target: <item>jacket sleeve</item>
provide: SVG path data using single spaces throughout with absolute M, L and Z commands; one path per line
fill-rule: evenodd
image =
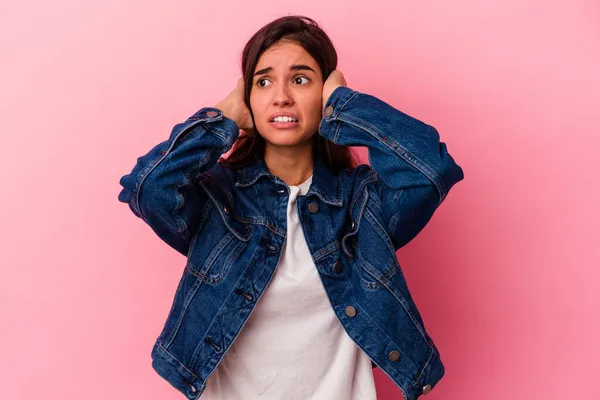
M 337 144 L 353 146 L 367 146 L 369 161 L 379 179 L 375 183 L 387 226 L 387 230 L 396 250 L 408 243 L 422 230 L 453 186 L 464 178 L 462 169 L 455 162 L 448 152 L 446 144 L 442 142 L 436 129 L 396 109 L 373 96 L 355 91 L 347 87 L 342 86 L 335 89 L 327 101 L 319 128 L 320 135 Z
M 198 111 L 184 122 L 174 126 L 169 139 L 156 145 L 146 154 L 138 158 L 131 172 L 120 179 L 121 190 L 117 200 L 128 204 L 134 214 L 145 221 L 161 239 L 183 255 L 187 255 L 190 241 L 200 223 L 202 210 L 207 201 L 198 184 L 198 175 L 212 168 L 217 162 L 220 156 L 231 148 L 239 133 L 238 124 L 223 115 L 221 109 L 206 107 Z

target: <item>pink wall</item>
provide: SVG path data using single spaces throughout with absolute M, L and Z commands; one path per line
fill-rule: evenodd
M 598 399 L 600 241 L 598 201 L 600 126 L 600 7 L 596 1 L 547 2 L 531 0 L 486 2 L 471 0 L 426 2 L 394 0 L 358 1 L 301 1 L 297 7 L 281 1 L 178 1 L 85 2 L 60 0 L 0 3 L 0 130 L 4 144 L 1 161 L 2 278 L 0 282 L 1 335 L 0 361 L 2 399 L 178 399 L 182 397 L 151 369 L 149 352 L 166 316 L 184 261 L 117 200 L 120 176 L 130 171 L 137 157 L 168 136 L 172 126 L 203 106 L 213 105 L 232 89 L 239 75 L 238 56 L 248 36 L 269 20 L 288 13 L 303 13 L 320 21 L 336 45 L 349 86 L 379 96 L 405 112 L 434 125 L 465 172 L 467 178 L 454 189 L 423 233 L 399 253 L 411 289 L 445 363 L 448 374 L 426 398 L 433 400 L 498 399 Z M 401 393 L 381 371 L 375 371 L 380 399 L 397 399 Z

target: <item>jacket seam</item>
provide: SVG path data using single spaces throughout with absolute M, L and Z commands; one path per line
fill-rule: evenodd
M 432 360 L 434 354 L 433 347 L 428 344 L 428 348 L 430 352 L 430 354 L 426 362 L 420 370 L 418 375 L 417 376 L 417 377 L 413 383 L 408 389 L 409 392 L 412 388 L 414 388 L 421 378 L 426 369 L 429 365 L 431 360 Z
M 191 371 L 182 363 L 171 353 L 165 348 L 164 348 L 160 342 L 159 341 L 158 345 L 161 349 L 163 351 L 166 353 L 185 370 L 190 374 L 196 379 L 199 379 L 199 377 Z
M 368 133 L 379 142 L 381 143 L 406 162 L 414 167 L 431 181 L 435 185 L 439 195 L 439 203 L 441 203 L 446 195 L 446 191 L 444 183 L 440 175 L 432 168 L 427 164 L 422 161 L 399 143 L 384 134 L 378 128 L 366 121 L 348 114 L 339 114 L 337 119 Z M 369 151 L 369 162 L 371 157 Z M 388 142 L 392 143 L 391 147 Z

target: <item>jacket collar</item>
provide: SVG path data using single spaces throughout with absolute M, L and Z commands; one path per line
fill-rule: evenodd
M 341 176 L 339 175 L 334 175 L 328 167 L 320 160 L 315 159 L 313 163 L 313 176 L 311 184 L 306 196 L 315 195 L 328 204 L 335 206 L 343 206 Z M 268 177 L 277 182 L 285 183 L 270 172 L 264 160 L 258 160 L 251 164 L 237 171 L 236 176 L 236 186 L 245 187 L 251 186 L 259 180 L 262 176 Z

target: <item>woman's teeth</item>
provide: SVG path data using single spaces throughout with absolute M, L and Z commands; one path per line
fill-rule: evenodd
M 278 116 L 280 117 L 275 117 L 273 120 L 273 122 L 298 122 L 294 118 L 285 116 Z

